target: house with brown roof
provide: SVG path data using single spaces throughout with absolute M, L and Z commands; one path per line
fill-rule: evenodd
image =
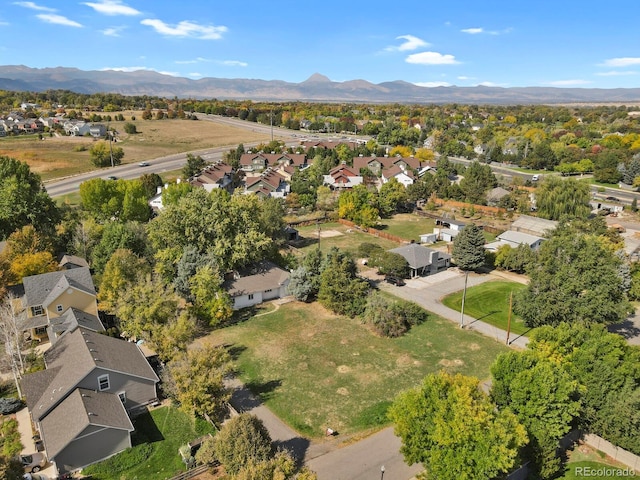
M 349 167 L 344 163 L 333 168 L 328 175 L 324 175 L 323 183 L 333 189 L 345 189 L 354 187 L 356 185 L 362 184 L 364 179 L 353 167 Z
M 219 162 L 208 166 L 202 170 L 199 174 L 189 179 L 189 183 L 193 186 L 203 188 L 209 192 L 215 189 L 220 188 L 224 189 L 232 193 L 233 179 L 234 171 L 233 167 L 223 162 Z
M 289 192 L 290 186 L 286 181 L 284 176 L 269 167 L 265 172 L 258 176 L 249 176 L 245 177 L 245 193 L 253 193 L 264 196 L 272 196 L 278 198 L 284 198 Z
M 55 342 L 56 338 L 63 332 L 62 325 L 73 325 L 59 319 L 72 308 L 92 317 L 91 324 L 101 331 L 105 330 L 98 318 L 97 295 L 89 267 L 80 267 L 26 277 L 23 278 L 24 294 L 21 299 L 22 307 L 25 311 L 19 325 L 22 330 L 30 333 L 31 337 L 38 340 Z M 68 321 L 71 317 L 65 317 Z M 56 329 L 52 328 L 55 323 Z
M 400 165 L 394 165 L 382 171 L 381 179 L 383 184 L 389 182 L 393 177 L 400 183 L 406 187 L 413 184 L 416 180 L 416 176 L 411 169 L 404 168 Z
M 263 152 L 253 153 L 249 152 L 241 155 L 239 162 L 242 170 L 249 172 L 256 171 L 262 171 L 269 167 L 276 168 L 280 165 L 287 166 L 291 165 L 298 168 L 304 168 L 306 165 L 307 159 L 305 154 L 275 153 L 270 153 L 268 154 Z
M 235 310 L 259 304 L 272 299 L 281 298 L 288 296 L 289 272 L 268 261 L 262 261 L 255 265 L 242 271 L 234 273 L 232 278 L 228 279 L 224 285 L 233 302 L 233 309 Z
M 73 330 L 65 332 L 56 344 L 44 353 L 45 370 L 25 375 L 22 380 L 22 387 L 33 423 L 40 434 L 49 461 L 53 463 L 59 474 L 74 471 L 112 456 L 131 446 L 131 433 L 134 429 L 129 414 L 157 400 L 156 385 L 159 379 L 136 344 L 98 333 L 83 327 L 78 327 Z
M 381 170 L 386 166 L 383 163 L 383 158 L 375 156 L 359 156 L 353 158 L 353 167 L 356 172 L 360 172 L 364 168 L 368 169 L 376 176 L 380 175 Z

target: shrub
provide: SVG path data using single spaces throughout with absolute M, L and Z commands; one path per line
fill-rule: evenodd
M 17 398 L 0 398 L 0 414 L 5 415 L 13 413 L 22 408 L 23 404 L 21 400 Z
M 425 322 L 428 316 L 426 311 L 413 302 L 389 300 L 378 293 L 374 293 L 369 296 L 364 314 L 364 322 L 370 324 L 374 330 L 380 335 L 387 337 L 393 338 L 401 336 L 407 332 L 412 326 Z

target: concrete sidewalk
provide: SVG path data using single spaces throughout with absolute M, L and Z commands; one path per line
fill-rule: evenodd
M 33 437 L 35 432 L 32 429 L 31 418 L 27 408 L 24 408 L 16 412 L 16 419 L 18 422 L 18 427 L 23 447 L 21 454 L 31 454 L 37 451 Z M 38 473 L 43 475 L 48 479 L 53 479 L 57 478 L 57 472 L 53 464 L 47 463 L 43 469 Z M 41 453 L 46 455 L 46 451 Z

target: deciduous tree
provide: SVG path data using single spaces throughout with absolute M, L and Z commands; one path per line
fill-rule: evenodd
M 165 388 L 168 392 L 179 404 L 181 409 L 186 412 L 202 416 L 207 415 L 214 416 L 221 412 L 230 395 L 223 381 L 225 376 L 231 372 L 231 359 L 225 348 L 208 346 L 202 348 L 190 349 L 177 356 L 167 365 L 165 378 L 167 382 Z
M 97 167 L 119 166 L 125 154 L 122 148 L 111 145 L 110 142 L 102 141 L 98 141 L 92 145 L 92 146 L 89 150 L 90 158 L 91 162 Z
M 429 477 L 442 480 L 466 478 L 494 478 L 509 471 L 515 464 L 520 448 L 527 442 L 526 430 L 509 410 L 497 410 L 486 394 L 481 391 L 478 379 L 442 372 L 428 375 L 419 387 L 400 394 L 390 408 L 389 415 L 395 426 L 395 432 L 402 440 L 401 450 L 407 464 L 422 463 Z

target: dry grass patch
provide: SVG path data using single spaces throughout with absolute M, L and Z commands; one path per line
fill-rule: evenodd
M 142 112 L 123 112 L 124 117 L 130 120 L 132 113 L 138 119 L 134 121 L 110 122 L 109 126 L 115 128 L 118 133 L 118 140 L 114 145 L 123 149 L 125 153 L 122 163 L 134 163 L 173 154 L 224 146 L 234 147 L 241 143 L 267 142 L 271 139 L 263 134 L 236 127 L 208 121 L 178 120 L 141 120 Z M 90 137 L 49 136 L 45 133 L 41 141 L 38 136 L 8 137 L 0 138 L 0 155 L 5 155 L 25 162 L 45 180 L 90 171 L 95 169 L 90 159 L 88 150 L 96 140 Z M 139 133 L 131 135 L 124 133 L 124 124 L 128 122 L 135 124 Z M 115 112 L 112 117 L 119 113 Z
M 321 436 L 327 427 L 346 434 L 352 434 L 387 424 L 386 409 L 400 391 L 418 385 L 425 375 L 442 369 L 485 378 L 489 376 L 489 367 L 498 353 L 507 348 L 472 331 L 461 330 L 448 321 L 432 316 L 423 324 L 415 327 L 404 337 L 392 339 L 378 337 L 357 319 L 335 316 L 318 304 L 292 302 L 281 306 L 278 310 L 214 332 L 202 340 L 217 345 L 229 345 L 236 354 L 241 379 L 280 417 L 301 433 L 312 437 Z M 471 344 L 480 346 L 476 352 L 469 348 Z

